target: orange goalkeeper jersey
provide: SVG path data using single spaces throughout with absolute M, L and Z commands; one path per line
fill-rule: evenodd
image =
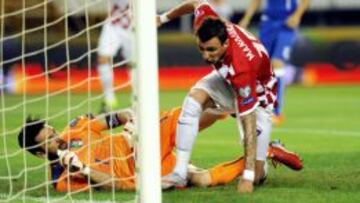
M 134 154 L 132 149 L 125 137 L 120 134 L 116 135 L 110 135 L 106 133 L 107 126 L 98 121 L 87 116 L 82 116 L 73 120 L 63 131 L 60 136 L 68 145 L 69 149 L 77 154 L 81 162 L 94 169 L 104 173 L 116 175 L 120 182 L 120 188 L 125 190 L 134 189 L 135 185 L 135 181 L 134 177 L 135 171 L 135 165 Z M 160 122 L 161 144 L 161 154 L 162 176 L 172 171 L 176 161 L 173 151 L 175 144 L 175 134 L 178 117 L 180 113 L 180 108 L 175 108 L 170 111 L 162 112 Z M 79 191 L 88 189 L 88 179 L 81 175 L 68 177 L 68 171 L 58 164 L 51 164 L 51 176 L 53 184 L 56 190 L 64 192 L 69 191 Z

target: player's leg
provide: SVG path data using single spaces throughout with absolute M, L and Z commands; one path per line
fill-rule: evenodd
M 187 167 L 189 162 L 192 149 L 194 143 L 199 130 L 199 121 L 201 114 L 203 110 L 203 106 L 210 98 L 208 94 L 204 91 L 200 89 L 192 89 L 188 95 L 185 99 L 182 107 L 182 111 L 179 117 L 176 133 L 176 145 L 177 163 L 175 167 L 174 172 L 178 174 L 183 178 L 186 179 L 187 171 Z
M 132 34 L 130 29 L 126 29 L 121 27 L 120 26 L 117 30 L 118 35 L 120 36 L 119 38 L 121 42 L 120 41 L 121 53 L 122 57 L 125 59 L 127 64 L 131 58 L 132 52 Z
M 245 161 L 243 157 L 240 157 L 235 160 L 227 162 L 221 163 L 209 169 L 195 170 L 189 171 L 189 181 L 192 185 L 200 187 L 206 187 L 222 185 L 226 184 L 234 180 L 240 176 L 243 172 L 245 168 Z M 300 157 L 296 154 L 284 148 L 284 146 L 277 141 L 273 141 L 269 143 L 269 148 L 267 154 L 267 159 L 283 164 L 288 167 L 292 169 L 297 171 L 302 169 L 302 163 Z M 267 165 L 263 162 L 258 162 L 257 167 L 263 167 L 264 174 L 266 174 Z M 266 176 L 262 176 L 262 180 L 264 180 Z M 261 181 L 261 177 L 258 182 L 259 184 Z
M 163 176 L 167 175 L 173 171 L 176 163 L 176 157 L 174 153 L 176 134 L 176 124 L 181 110 L 180 108 L 176 108 L 169 111 L 163 112 L 162 111 L 160 118 L 160 142 L 161 164 L 161 175 Z
M 274 68 L 275 74 L 278 82 L 276 83 L 278 84 L 277 91 L 277 105 L 275 109 L 274 110 L 274 114 L 273 121 L 275 125 L 278 125 L 282 123 L 284 118 L 283 117 L 282 111 L 284 102 L 285 82 L 284 80 L 285 72 L 285 64 L 283 60 L 274 58 L 276 59 L 274 59 L 271 60 L 272 67 Z
M 161 113 L 160 124 L 160 140 L 162 167 L 162 176 L 166 175 L 172 172 L 174 169 L 176 161 L 176 158 L 173 152 L 175 146 L 176 128 L 179 116 L 181 112 L 181 108 L 175 108 L 169 111 Z M 216 111 L 212 109 L 207 109 L 201 114 L 199 124 L 199 132 L 203 129 L 208 127 L 220 119 L 223 119 L 227 116 L 222 113 Z M 212 105 L 212 102 L 208 102 L 210 103 L 205 106 Z
M 270 58 L 271 58 L 274 52 L 274 49 L 277 35 L 280 25 L 273 21 L 267 20 L 261 22 L 259 28 L 259 39 L 266 49 L 268 53 Z
M 194 144 L 196 136 L 199 130 L 199 120 L 202 112 L 206 109 L 215 107 L 215 103 L 225 108 L 233 109 L 233 97 L 229 87 L 224 84 L 226 84 L 219 74 L 215 71 L 213 71 L 198 82 L 191 90 L 183 105 L 181 114 L 180 115 L 177 128 L 177 143 L 177 164 L 175 168 L 175 172 L 179 172 L 183 177 L 187 175 L 187 165 L 189 161 L 190 157 L 190 153 L 192 149 L 192 145 Z M 201 129 L 207 125 L 211 125 L 214 121 L 209 119 L 207 123 L 202 120 L 200 124 Z
M 256 110 L 256 114 L 257 134 L 257 149 L 256 154 L 255 175 L 255 179 L 254 183 L 256 184 L 260 183 L 260 181 L 266 177 L 267 173 L 267 167 L 266 163 L 267 153 L 269 145 L 270 139 L 270 135 L 272 128 L 271 116 L 271 112 L 264 109 L 265 108 L 258 107 Z
M 302 169 L 303 168 L 303 164 L 301 159 L 298 154 L 295 153 L 286 149 L 282 143 L 281 144 L 279 140 L 275 140 L 271 142 L 270 142 L 267 156 L 272 162 L 275 166 L 279 163 L 284 165 L 294 170 L 298 171 Z
M 295 30 L 293 30 L 286 28 L 282 28 L 278 35 L 274 51 L 271 62 L 275 72 L 275 74 L 278 80 L 278 84 L 277 101 L 278 104 L 274 111 L 275 117 L 274 124 L 280 124 L 282 120 L 282 111 L 284 104 L 285 82 L 284 78 L 285 74 L 285 68 L 288 63 L 290 59 L 291 49 L 296 39 L 296 34 Z
M 191 173 L 189 182 L 190 181 L 193 185 L 197 186 L 202 187 L 214 186 L 226 184 L 232 181 L 238 177 L 242 174 L 245 167 L 245 161 L 242 156 L 237 159 L 232 161 L 231 161 L 219 164 L 207 170 L 199 171 L 195 171 Z
M 1 90 L 1 89 L 5 89 L 5 88 L 4 85 L 5 87 L 4 76 L 4 71 L 2 67 L 0 70 L 0 92 Z
M 114 91 L 113 86 L 113 69 L 111 65 L 112 57 L 103 55 L 99 55 L 98 58 L 98 66 L 97 68 L 103 89 L 104 95 L 104 107 L 105 109 L 101 112 L 105 112 L 109 111 L 117 106 L 117 102 Z
M 117 102 L 114 91 L 113 84 L 114 79 L 113 72 L 112 61 L 113 57 L 121 46 L 121 41 L 119 38 L 117 29 L 116 25 L 114 25 L 108 20 L 103 26 L 100 36 L 99 40 L 98 49 L 98 64 L 97 68 L 98 72 L 104 92 L 104 100 L 106 109 L 104 110 L 109 110 L 114 108 L 117 106 Z
M 197 134 L 199 130 L 199 121 L 201 114 L 208 104 L 214 104 L 208 101 L 214 100 L 214 98 L 223 97 L 215 94 L 226 94 L 230 95 L 229 90 L 225 87 L 225 83 L 221 77 L 214 71 L 203 78 L 192 88 L 188 96 L 186 97 L 182 107 L 182 111 L 179 118 L 177 126 L 176 141 L 176 149 L 177 161 L 173 173 L 168 176 L 163 178 L 163 188 L 166 188 L 174 186 L 174 184 L 179 185 L 173 181 L 175 179 L 184 184 L 186 183 L 187 169 L 190 158 L 192 147 L 195 141 Z M 174 177 L 174 173 L 177 177 Z
M 210 98 L 208 94 L 204 91 L 200 89 L 192 89 L 185 99 L 182 106 L 182 110 L 178 120 L 176 132 L 176 164 L 172 173 L 162 178 L 162 188 L 167 189 L 175 186 L 176 187 L 181 188 L 186 186 L 187 182 L 188 165 L 190 160 L 191 153 L 199 128 L 199 121 L 203 108 L 203 104 L 207 103 Z

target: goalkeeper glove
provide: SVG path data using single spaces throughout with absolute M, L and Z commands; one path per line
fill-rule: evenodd
M 89 175 L 90 171 L 90 168 L 81 162 L 78 157 L 74 152 L 67 150 L 58 150 L 57 154 L 58 154 L 60 162 L 61 165 L 68 168 L 70 172 L 79 172 L 83 174 L 84 175 Z

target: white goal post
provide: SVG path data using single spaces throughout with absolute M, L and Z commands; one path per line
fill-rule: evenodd
M 161 189 L 160 143 L 158 60 L 156 14 L 156 0 L 128 0 L 131 8 L 122 10 L 112 16 L 112 9 L 107 9 L 113 0 L 1 0 L 0 5 L 0 147 L 0 202 L 125 202 L 158 203 L 162 202 Z M 18 136 L 29 114 L 52 124 L 59 135 L 63 132 L 63 127 L 72 126 L 74 119 L 86 113 L 101 114 L 97 109 L 103 102 L 104 93 L 101 88 L 100 77 L 97 69 L 99 36 L 106 22 L 116 22 L 121 16 L 132 17 L 126 29 L 131 27 L 132 42 L 131 76 L 132 88 L 129 88 L 129 78 L 127 70 L 129 58 L 114 56 L 110 66 L 114 79 L 114 89 L 120 92 L 121 97 L 129 97 L 128 89 L 131 89 L 133 97 L 132 101 L 135 112 L 135 152 L 113 156 L 113 142 L 109 141 L 110 150 L 105 160 L 94 160 L 96 164 L 110 165 L 107 159 L 120 161 L 131 160 L 130 174 L 113 178 L 107 178 L 107 182 L 90 182 L 89 174 L 85 175 L 88 185 L 95 185 L 90 189 L 86 188 L 72 191 L 70 181 L 66 182 L 64 193 L 59 193 L 56 186 L 61 176 L 69 168 L 64 166 L 56 168 L 51 166 L 60 166 L 53 160 L 41 159 L 24 150 L 33 148 L 19 143 Z M 114 180 L 133 182 L 127 188 L 133 189 L 136 178 L 136 192 L 123 193 Z M 113 183 L 110 193 L 96 190 L 109 182 Z M 108 131 L 104 137 L 114 137 L 120 134 L 121 128 Z M 6 67 L 5 84 L 1 84 L 1 79 L 4 67 Z M 90 149 L 92 144 L 82 146 L 87 149 L 87 158 L 91 157 Z M 128 107 L 127 101 L 122 100 L 119 108 Z M 54 138 L 47 138 L 41 143 L 47 145 Z M 78 26 L 71 25 L 72 20 L 81 20 Z M 136 158 L 136 170 L 133 174 L 133 158 Z M 76 144 L 83 145 L 80 141 L 74 139 L 69 141 Z M 63 13 L 59 12 L 59 6 L 63 5 Z M 128 140 L 129 150 L 133 145 Z M 21 141 L 25 142 L 26 132 Z M 3 53 L 17 50 L 10 54 Z M 78 4 L 72 7 L 70 3 Z
M 136 83 L 134 100 L 137 104 L 136 117 L 138 119 L 137 126 L 139 136 L 138 145 L 138 177 L 138 201 L 143 203 L 147 202 L 152 203 L 161 203 L 160 164 L 159 107 L 158 88 L 158 64 L 156 14 L 156 4 L 155 0 L 134 0 L 134 18 L 135 38 L 134 42 L 135 46 L 135 50 L 133 54 L 136 60 L 134 60 Z

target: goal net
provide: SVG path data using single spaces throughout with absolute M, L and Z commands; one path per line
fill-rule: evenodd
M 129 0 L 2 0 L 0 4 L 0 132 L 0 202 L 161 202 L 159 146 L 159 128 L 158 109 L 157 42 L 155 18 L 155 1 Z M 93 118 L 102 113 L 118 111 L 125 108 L 131 108 L 134 113 L 133 121 L 135 128 L 131 134 L 134 143 L 125 138 L 122 127 L 105 130 L 101 128 L 93 129 Z M 74 152 L 79 161 L 91 169 L 86 173 L 78 168 L 72 169 L 64 164 L 66 158 L 59 160 L 50 149 L 53 142 L 59 144 L 58 138 L 66 140 L 63 150 Z M 29 131 L 22 131 L 23 127 L 41 123 L 37 121 L 25 125 L 28 116 L 44 120 L 56 130 L 55 137 L 38 138 L 42 131 L 36 131 L 32 142 L 28 140 L 31 135 Z M 95 177 L 96 172 L 103 175 L 100 179 Z M 76 159 L 72 155 L 71 164 Z M 109 102 L 107 98 L 112 98 L 113 102 Z M 23 143 L 33 143 L 31 146 Z M 23 136 L 18 136 L 21 131 Z

